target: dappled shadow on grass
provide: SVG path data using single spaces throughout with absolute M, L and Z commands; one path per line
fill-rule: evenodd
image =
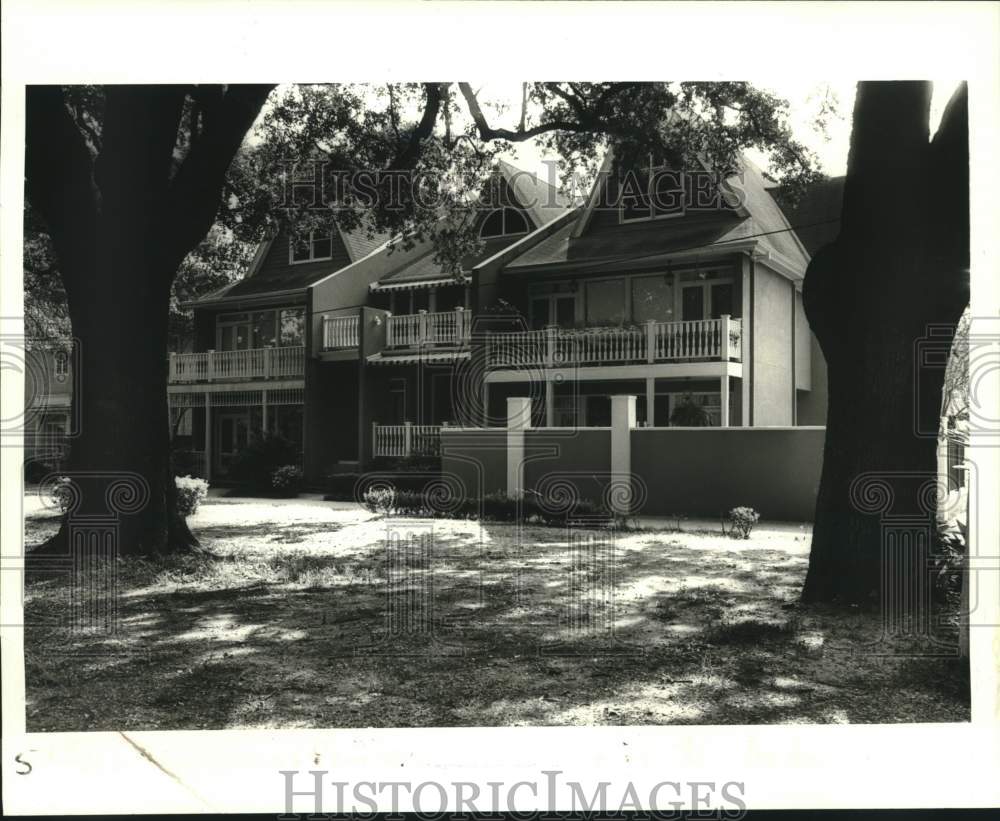
M 115 634 L 70 632 L 64 625 L 70 584 L 66 578 L 32 582 L 27 589 L 28 725 L 32 731 L 262 727 L 953 721 L 968 717 L 968 696 L 962 666 L 945 660 L 877 656 L 878 614 L 799 607 L 796 602 L 807 560 L 801 544 L 734 542 L 710 535 L 626 534 L 610 542 L 598 532 L 581 555 L 580 534 L 557 529 L 457 522 L 360 521 L 343 525 L 293 523 L 286 530 L 240 525 L 238 504 L 231 520 L 198 530 L 214 557 L 119 563 L 118 630 Z M 384 542 L 387 531 L 433 533 L 429 548 L 388 561 Z M 331 552 L 302 549 L 331 535 Z

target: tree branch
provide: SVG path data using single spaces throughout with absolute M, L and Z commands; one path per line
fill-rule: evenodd
M 164 269 L 174 272 L 182 259 L 207 234 L 218 212 L 222 187 L 232 160 L 274 86 L 270 85 L 234 85 L 226 89 L 213 116 L 207 118 L 198 142 L 182 163 L 168 192 L 167 218 L 172 230 L 165 241 L 167 260 Z
M 389 166 L 390 171 L 408 170 L 412 169 L 420 155 L 422 142 L 433 134 L 434 127 L 441 107 L 442 99 L 450 83 L 424 83 L 426 98 L 423 114 L 420 121 L 411 133 L 408 143 Z
M 500 139 L 512 142 L 523 142 L 545 133 L 559 130 L 577 132 L 593 131 L 594 129 L 581 123 L 567 120 L 554 120 L 543 123 L 528 129 L 514 131 L 502 128 L 498 129 L 490 127 L 479 105 L 477 97 L 469 83 L 459 83 L 460 89 L 465 99 L 471 116 L 476 126 L 481 139 L 488 141 Z

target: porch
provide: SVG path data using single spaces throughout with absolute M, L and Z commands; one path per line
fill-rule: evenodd
M 302 377 L 304 373 L 304 346 L 272 347 L 221 351 L 211 350 L 199 353 L 170 353 L 168 379 L 170 383 L 190 383 L 232 380 L 253 380 L 284 379 Z
M 651 320 L 640 326 L 611 328 L 595 327 L 572 329 L 551 326 L 541 330 L 488 333 L 485 342 L 487 369 L 552 367 L 582 365 L 589 366 L 669 363 L 680 362 L 741 362 L 743 357 L 743 321 L 724 314 L 721 318 L 689 321 L 661 322 Z

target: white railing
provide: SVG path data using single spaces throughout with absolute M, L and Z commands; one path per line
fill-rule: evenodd
M 388 347 L 413 347 L 423 345 L 458 345 L 468 342 L 471 324 L 469 311 L 458 308 L 453 311 L 389 316 L 387 320 L 387 330 L 386 343 Z
M 373 422 L 373 457 L 405 457 L 414 455 L 433 456 L 440 455 L 440 433 L 442 425 L 414 425 L 408 422 L 401 425 L 381 425 Z
M 568 330 L 551 327 L 543 330 L 489 334 L 486 340 L 487 366 L 492 368 L 511 367 L 648 363 L 708 359 L 742 359 L 742 322 L 725 316 L 719 319 L 678 322 L 648 322 L 644 326 L 629 328 L 595 328 Z
M 323 332 L 323 350 L 354 348 L 359 346 L 359 315 L 350 315 L 348 316 L 324 316 L 322 324 Z
M 229 351 L 213 351 L 189 354 L 169 354 L 169 381 L 174 382 L 192 382 L 237 379 L 261 379 L 282 378 L 302 376 L 304 372 L 304 346 L 290 346 Z

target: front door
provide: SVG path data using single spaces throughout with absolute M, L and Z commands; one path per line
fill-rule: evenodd
M 235 412 L 231 411 L 225 411 L 218 414 L 215 449 L 217 470 L 221 476 L 228 475 L 234 456 L 248 445 L 250 434 L 250 416 L 248 411 Z

